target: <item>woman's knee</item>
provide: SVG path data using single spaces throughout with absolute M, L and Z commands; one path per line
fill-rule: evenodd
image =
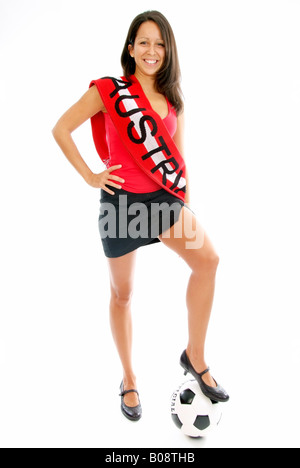
M 215 272 L 217 271 L 220 261 L 219 255 L 217 253 L 213 252 L 209 257 L 208 262 L 209 264 L 211 269 Z
M 197 255 L 195 255 L 195 259 L 193 271 L 197 273 L 204 273 L 210 275 L 215 275 L 217 271 L 219 265 L 220 259 L 217 253 L 213 251 L 209 251 L 204 254 L 201 252 Z
M 121 307 L 128 307 L 131 303 L 133 292 L 131 286 L 127 284 L 122 284 L 124 285 L 116 286 L 112 286 L 111 284 L 111 300 Z

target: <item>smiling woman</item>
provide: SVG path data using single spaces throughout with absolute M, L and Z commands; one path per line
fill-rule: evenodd
M 137 248 L 161 242 L 181 257 L 190 268 L 191 274 L 187 289 L 187 301 L 189 328 L 189 343 L 180 360 L 185 373 L 190 372 L 197 380 L 203 392 L 216 402 L 226 402 L 230 398 L 223 388 L 217 384 L 210 374 L 205 358 L 205 342 L 212 306 L 218 257 L 209 239 L 188 206 L 189 201 L 189 184 L 184 156 L 183 133 L 183 103 L 180 85 L 180 71 L 176 43 L 172 29 L 166 18 L 158 11 L 149 11 L 137 16 L 131 24 L 121 57 L 124 77 L 118 78 L 107 77 L 91 81 L 90 88 L 79 101 L 62 116 L 53 130 L 54 137 L 69 160 L 90 186 L 101 189 L 99 228 L 102 243 L 108 262 L 111 289 L 110 310 L 111 329 L 123 368 L 123 379 L 120 386 L 121 410 L 125 417 L 136 422 L 142 417 L 142 412 L 132 360 L 132 331 L 131 308 Z M 108 169 L 96 175 L 87 167 L 70 134 L 90 118 L 92 122 L 93 136 L 98 153 Z M 109 235 L 101 228 L 108 225 Z M 141 232 L 141 226 L 147 226 L 147 230 Z M 132 225 L 136 227 L 135 231 L 129 229 Z M 113 216 L 106 216 L 108 210 Z
M 121 62 L 125 76 L 128 80 L 132 75 L 136 75 L 140 72 L 148 76 L 155 78 L 155 90 L 159 93 L 167 98 L 179 116 L 183 111 L 183 102 L 180 84 L 181 78 L 181 74 L 176 42 L 172 28 L 168 21 L 160 12 L 154 11 L 148 11 L 137 16 L 133 21 L 129 29 L 125 42 L 121 58 Z
M 140 72 L 154 76 L 155 73 L 158 73 L 164 62 L 165 56 L 165 48 L 163 39 L 161 37 L 161 33 L 156 23 L 148 21 L 141 26 L 138 32 L 134 45 L 129 44 L 129 52 L 131 57 L 134 58 L 136 65 Z

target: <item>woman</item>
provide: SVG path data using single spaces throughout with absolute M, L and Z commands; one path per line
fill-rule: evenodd
M 190 372 L 198 382 L 203 393 L 214 401 L 225 402 L 230 399 L 226 391 L 215 382 L 210 373 L 205 360 L 205 342 L 213 301 L 216 272 L 219 260 L 211 242 L 199 224 L 194 214 L 188 207 L 189 199 L 188 181 L 186 176 L 185 198 L 172 194 L 170 190 L 166 190 L 137 163 L 124 145 L 109 113 L 108 114 L 96 82 L 92 82 L 90 88 L 77 103 L 64 114 L 53 129 L 54 137 L 67 158 L 79 173 L 90 186 L 101 189 L 101 210 L 99 220 L 99 227 L 104 250 L 108 262 L 111 284 L 110 318 L 112 332 L 124 371 L 121 387 L 121 410 L 128 419 L 135 421 L 141 419 L 142 411 L 136 384 L 136 377 L 132 367 L 131 351 L 132 347 L 131 302 L 133 288 L 135 263 L 138 247 L 161 242 L 181 257 L 192 270 L 187 289 L 187 299 L 189 330 L 189 342 L 180 359 L 180 363 L 186 373 Z M 150 11 L 136 17 L 130 27 L 122 55 L 121 60 L 125 77 L 140 86 L 152 109 L 163 122 L 182 156 L 184 116 L 180 85 L 180 71 L 175 40 L 171 27 L 165 17 L 160 12 Z M 134 203 L 143 203 L 146 209 L 147 222 L 154 224 L 152 208 L 155 203 L 163 203 L 167 206 L 176 206 L 172 213 L 165 209 L 159 224 L 159 231 L 156 236 L 120 235 L 120 225 L 112 237 L 108 235 L 103 226 L 107 223 L 105 207 L 109 204 L 115 208 L 115 215 L 119 214 L 121 209 L 121 200 L 132 220 L 134 216 L 130 210 Z M 89 119 L 93 120 L 96 116 L 104 118 L 109 155 L 106 170 L 98 174 L 93 173 L 85 163 L 71 136 L 72 132 Z

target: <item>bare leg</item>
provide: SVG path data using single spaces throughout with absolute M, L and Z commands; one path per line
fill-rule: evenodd
M 191 211 L 184 207 L 181 212 L 179 220 L 168 232 L 163 234 L 160 239 L 164 244 L 182 257 L 191 269 L 191 274 L 187 289 L 187 302 L 189 325 L 189 340 L 187 348 L 187 354 L 196 371 L 199 373 L 205 370 L 207 366 L 205 359 L 205 345 L 207 332 L 212 309 L 215 285 L 215 278 L 219 259 L 210 241 L 194 215 Z M 206 384 L 212 387 L 217 386 L 209 373 L 202 377 Z M 195 242 L 195 248 L 188 248 L 190 242 Z
M 131 301 L 133 290 L 134 274 L 137 250 L 122 257 L 116 258 L 108 259 L 109 265 L 111 285 L 110 318 L 112 334 L 120 357 L 123 368 L 124 390 L 136 389 L 136 377 L 133 371 L 132 364 L 132 330 L 131 307 Z M 124 396 L 124 402 L 127 406 L 132 407 L 136 406 L 140 403 L 137 396 L 134 392 Z

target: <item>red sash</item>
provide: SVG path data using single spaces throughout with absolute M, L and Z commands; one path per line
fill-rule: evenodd
M 180 153 L 160 116 L 153 110 L 139 82 L 132 75 L 129 82 L 125 77 L 119 78 L 106 77 L 91 82 L 90 87 L 96 85 L 105 107 L 113 122 L 123 143 L 135 161 L 145 173 L 166 190 L 184 201 L 186 190 L 186 174 L 185 163 Z M 106 140 L 104 114 L 100 112 L 91 119 L 93 137 L 97 152 L 106 165 L 109 161 L 109 153 Z

